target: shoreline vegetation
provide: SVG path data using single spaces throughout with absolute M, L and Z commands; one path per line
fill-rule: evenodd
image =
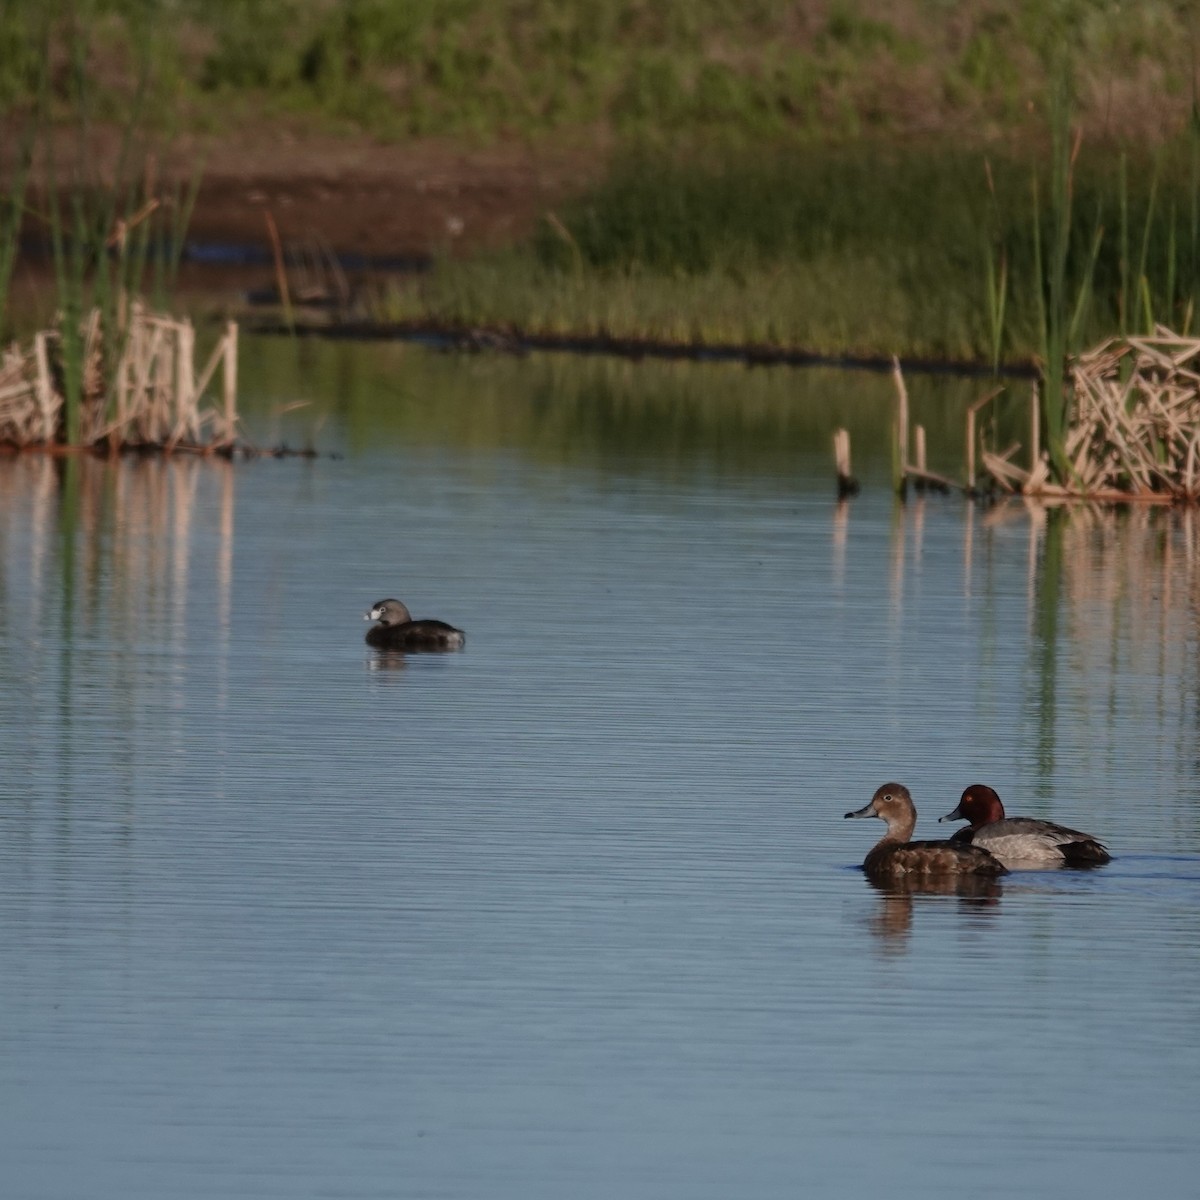
M 343 307 L 359 321 L 698 346 L 740 344 L 815 355 L 1039 364 L 1043 377 L 1036 439 L 1051 485 L 1066 488 L 1080 475 L 1067 454 L 1076 405 L 1070 363 L 1103 339 L 1148 337 L 1165 326 L 1187 339 L 1200 323 L 1200 116 L 1196 47 L 1200 26 L 1190 6 L 1171 0 L 1128 6 L 1070 0 L 1013 9 L 981 1 L 956 5 L 952 21 L 937 0 L 728 4 L 718 0 L 492 3 L 481 0 L 425 5 L 234 0 L 218 9 L 195 0 L 77 0 L 49 18 L 33 0 L 10 0 L 3 12 L 0 108 L 10 129 L 31 113 L 39 136 L 8 156 L 8 221 L 0 224 L 0 288 L 9 281 L 20 234 L 34 218 L 27 197 L 49 195 L 70 441 L 78 435 L 87 292 L 102 311 L 131 292 L 106 269 L 118 219 L 134 233 L 135 251 L 115 255 L 118 264 L 175 264 L 200 175 L 177 187 L 167 254 L 136 238 L 141 207 L 156 200 L 129 167 L 132 138 L 212 135 L 243 120 L 370 139 L 447 138 L 466 154 L 492 145 L 574 143 L 588 163 L 578 184 L 500 245 L 459 241 L 451 216 L 429 273 L 361 279 Z M 64 125 L 78 130 L 77 163 L 86 163 L 98 124 L 125 130 L 104 221 L 86 213 L 82 179 L 56 176 L 54 146 Z M 334 227 L 320 231 L 328 245 L 348 249 Z M 279 276 L 286 321 L 293 323 L 286 279 Z

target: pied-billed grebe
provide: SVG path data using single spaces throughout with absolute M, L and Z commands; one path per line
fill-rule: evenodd
M 407 607 L 395 598 L 377 601 L 364 615 L 364 619 L 380 622 L 368 630 L 365 639 L 369 645 L 383 649 L 408 650 L 458 650 L 466 643 L 463 631 L 440 620 L 413 620 Z
M 1062 866 L 1087 867 L 1102 865 L 1112 860 L 1106 847 L 1091 835 L 1041 819 L 1014 817 L 1006 817 L 1004 807 L 997 793 L 988 785 L 972 784 L 964 791 L 957 807 L 939 821 L 966 819 L 971 825 L 954 833 L 951 841 L 984 847 L 1008 867 L 1031 869 Z
M 944 875 L 967 874 L 994 876 L 1006 874 L 1006 867 L 986 849 L 971 844 L 949 841 L 909 841 L 916 822 L 916 810 L 907 787 L 893 782 L 882 785 L 863 809 L 845 813 L 846 818 L 878 817 L 887 823 L 887 833 L 866 856 L 862 868 L 873 879 L 892 879 L 915 875 Z

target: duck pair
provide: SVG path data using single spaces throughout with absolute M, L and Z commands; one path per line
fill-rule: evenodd
M 465 635 L 462 630 L 437 619 L 414 620 L 407 606 L 394 598 L 377 601 L 364 615 L 364 619 L 379 622 L 368 630 L 365 639 L 368 644 L 379 649 L 419 651 L 460 649 L 465 643 Z
M 916 822 L 916 812 L 909 789 L 897 783 L 887 783 L 880 787 L 864 808 L 844 814 L 847 818 L 878 817 L 886 822 L 889 830 L 866 857 L 862 868 L 874 879 L 894 879 L 912 876 L 972 875 L 999 876 L 1011 869 L 1032 869 L 1063 866 L 1088 867 L 1110 862 L 1109 851 L 1093 836 L 1047 821 L 1028 818 L 1007 818 L 999 795 L 987 785 L 973 784 L 964 791 L 957 807 L 939 821 L 966 819 L 971 823 L 946 841 L 909 841 Z

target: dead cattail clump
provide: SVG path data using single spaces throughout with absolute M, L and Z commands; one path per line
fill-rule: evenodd
M 1018 444 L 1000 453 L 983 451 L 983 464 L 1002 489 L 1022 494 L 1112 500 L 1200 501 L 1200 339 L 1180 336 L 1161 326 L 1151 336 L 1114 338 L 1079 356 L 1068 373 L 1072 392 L 1071 414 L 1063 442 L 1066 479 L 1052 480 L 1049 455 L 1035 453 L 1028 470 L 1017 464 Z
M 0 356 L 0 442 L 21 448 L 61 446 L 72 440 L 83 446 L 105 446 L 116 451 L 129 446 L 208 450 L 233 446 L 237 425 L 236 402 L 237 325 L 231 321 L 198 376 L 194 364 L 195 334 L 191 322 L 152 313 L 135 301 L 119 337 L 106 338 L 99 309 L 93 309 L 80 328 L 81 361 L 77 388 L 68 388 L 62 330 L 54 329 L 38 333 L 27 349 L 14 344 Z M 67 394 L 77 394 L 76 435 L 70 439 Z M 220 367 L 221 400 L 205 402 L 205 394 Z

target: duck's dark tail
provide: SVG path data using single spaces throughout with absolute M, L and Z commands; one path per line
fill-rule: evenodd
M 1064 842 L 1059 845 L 1066 866 L 1084 868 L 1099 866 L 1111 862 L 1111 855 L 1103 845 L 1094 839 Z

